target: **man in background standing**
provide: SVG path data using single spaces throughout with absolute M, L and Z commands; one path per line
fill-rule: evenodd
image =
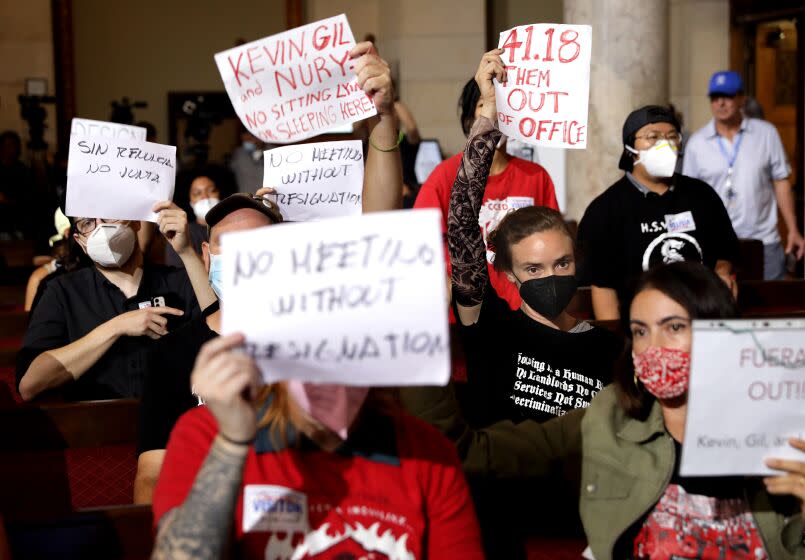
M 778 132 L 770 122 L 743 116 L 745 99 L 743 82 L 739 74 L 731 71 L 720 71 L 711 76 L 708 92 L 713 118 L 709 123 L 692 135 L 685 148 L 683 174 L 700 179 L 712 186 L 720 196 L 726 207 L 736 233 L 740 238 L 759 239 L 764 243 L 764 279 L 769 280 L 781 279 L 785 276 L 786 254 L 801 260 L 805 251 L 805 242 L 797 227 L 793 193 L 790 178 L 791 170 Z M 787 238 L 783 247 L 777 226 L 779 208 L 787 229 Z
M 229 166 L 235 176 L 238 192 L 243 193 L 252 193 L 263 186 L 263 174 L 264 170 L 263 151 L 275 146 L 266 145 L 244 127 L 240 136 L 242 144 L 233 151 Z

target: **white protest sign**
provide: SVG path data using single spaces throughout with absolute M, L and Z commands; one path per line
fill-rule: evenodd
M 332 128 L 365 119 L 376 114 L 374 105 L 357 83 L 349 53 L 356 44 L 345 14 L 336 16 L 239 46 L 216 54 L 215 60 L 232 104 L 242 123 L 257 137 L 268 143 L 291 143 L 321 134 Z
M 581 149 L 586 148 L 592 30 L 588 25 L 534 24 L 513 28 L 500 34 L 499 48 L 504 50 L 501 57 L 507 69 L 507 82 L 502 84 L 495 80 L 495 89 L 499 128 L 506 136 L 540 146 Z
M 780 319 L 763 321 L 744 320 L 716 321 L 694 321 L 691 372 L 685 433 L 680 472 L 683 476 L 764 475 L 776 473 L 764 465 L 764 459 L 774 457 L 805 461 L 805 454 L 788 445 L 788 437 L 805 438 L 805 321 Z
M 440 211 L 428 210 L 386 212 L 312 222 L 284 224 L 223 235 L 223 334 L 243 332 L 247 338 L 246 351 L 256 359 L 267 383 L 291 378 L 314 382 L 370 386 L 446 384 L 449 377 L 449 344 Z
M 156 202 L 173 199 L 176 164 L 176 147 L 134 140 L 115 139 L 99 136 L 90 137 L 71 135 L 67 175 L 66 212 L 67 216 L 150 221 L 156 222 L 156 214 L 150 210 Z
M 285 221 L 309 221 L 340 216 L 359 215 L 362 210 L 362 195 L 364 168 L 362 144 L 359 140 L 302 144 L 276 148 L 264 152 L 264 186 L 274 187 L 277 192 L 276 201 Z
M 101 136 L 116 139 L 120 139 L 124 140 L 128 139 L 145 141 L 147 132 L 145 128 L 136 126 L 79 118 L 73 118 L 71 125 L 71 135 L 86 136 Z

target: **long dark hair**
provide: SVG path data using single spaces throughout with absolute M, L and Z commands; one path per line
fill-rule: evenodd
M 691 319 L 725 319 L 737 317 L 739 312 L 735 300 L 725 283 L 711 270 L 697 262 L 678 262 L 659 266 L 645 273 L 638 282 L 634 292 L 635 296 L 644 290 L 653 289 L 660 291 L 686 309 Z M 614 381 L 620 404 L 628 416 L 644 421 L 648 416 L 655 398 L 636 380 L 632 358 L 631 332 L 628 326 L 628 317 L 624 316 L 628 334 L 624 352 L 614 366 Z
M 465 85 L 462 90 L 458 103 L 460 123 L 465 136 L 467 137 L 475 119 L 475 110 L 480 97 L 480 88 L 472 77 Z

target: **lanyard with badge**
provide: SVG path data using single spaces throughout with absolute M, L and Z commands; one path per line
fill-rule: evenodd
M 721 152 L 728 164 L 727 174 L 727 178 L 725 182 L 726 194 L 728 202 L 731 202 L 736 197 L 737 193 L 732 187 L 734 166 L 741 144 L 743 137 L 743 131 L 739 131 L 734 147 L 731 154 L 728 154 L 723 137 L 719 134 L 718 139 L 718 144 Z

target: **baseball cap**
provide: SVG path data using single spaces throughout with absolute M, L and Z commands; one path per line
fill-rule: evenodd
M 634 146 L 636 132 L 648 124 L 663 122 L 671 124 L 679 131 L 680 127 L 679 123 L 673 111 L 668 106 L 649 105 L 640 108 L 630 113 L 624 123 L 622 133 L 622 138 L 624 146 Z M 631 171 L 633 167 L 632 153 L 624 148 L 622 155 L 619 162 L 619 168 L 626 171 Z
M 282 216 L 276 204 L 268 199 L 248 193 L 236 193 L 225 198 L 209 210 L 205 217 L 209 230 L 213 227 L 228 215 L 237 210 L 244 209 L 253 209 L 263 214 L 269 218 L 273 224 L 281 223 L 283 220 Z
M 708 90 L 708 95 L 711 96 L 720 94 L 732 96 L 743 91 L 744 87 L 741 77 L 737 72 L 731 71 L 720 71 L 713 74 L 710 80 Z

